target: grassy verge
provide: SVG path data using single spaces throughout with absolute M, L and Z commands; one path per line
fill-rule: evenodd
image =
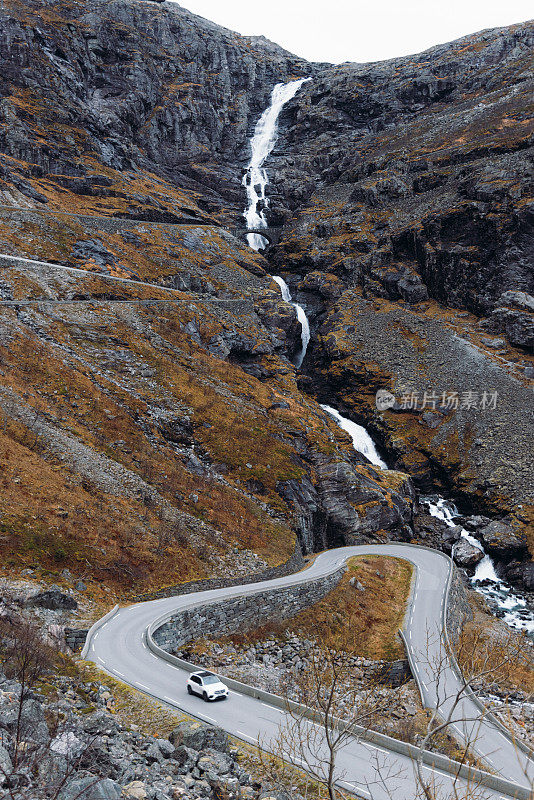
M 470 602 L 474 617 L 464 625 L 457 650 L 457 660 L 465 676 L 484 673 L 484 684 L 493 684 L 504 692 L 520 690 L 529 695 L 534 695 L 534 648 L 526 636 L 509 628 L 499 620 L 485 612 L 483 608 L 484 601 L 478 595 L 471 593 Z
M 304 637 L 317 639 L 327 646 L 346 651 L 371 659 L 393 660 L 404 656 L 404 650 L 396 632 L 402 624 L 409 595 L 413 567 L 409 563 L 400 559 L 382 556 L 362 556 L 349 559 L 347 571 L 338 585 L 319 602 L 288 620 L 266 624 L 246 633 L 235 634 L 220 641 L 230 641 L 234 644 L 259 641 L 271 637 L 282 638 L 291 631 Z
M 114 699 L 114 714 L 123 726 L 136 729 L 145 735 L 166 739 L 181 720 L 192 719 L 178 710 L 174 711 L 168 706 L 144 694 L 107 674 L 91 663 L 83 661 L 76 664 L 80 676 L 84 682 L 95 681 L 100 682 L 108 687 Z

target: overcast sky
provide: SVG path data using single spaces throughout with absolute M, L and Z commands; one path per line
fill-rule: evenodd
M 534 6 L 531 0 L 267 0 L 183 0 L 179 4 L 195 13 L 245 35 L 263 35 L 294 53 L 313 61 L 324 61 L 339 63 L 344 61 L 367 62 L 416 53 L 436 44 L 446 42 L 483 29 L 507 25 L 532 19 Z

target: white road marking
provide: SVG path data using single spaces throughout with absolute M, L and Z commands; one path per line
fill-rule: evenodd
M 103 664 L 105 664 L 105 663 L 101 657 L 99 655 L 98 660 L 99 662 Z
M 197 715 L 201 717 L 201 718 L 209 721 L 213 723 L 216 723 L 216 720 L 206 715 L 200 714 Z
M 243 732 L 236 729 L 236 733 L 239 735 L 251 740 L 252 741 L 256 741 L 254 738 L 247 734 Z
M 361 744 L 365 747 L 369 747 L 371 748 L 379 751 L 386 754 L 390 754 L 388 753 L 390 752 L 381 747 L 376 745 L 374 745 L 368 742 L 361 742 Z
M 112 670 L 116 675 L 120 675 L 119 676 L 124 678 L 125 677 L 124 674 L 116 670 Z
M 345 781 L 341 782 L 340 780 L 339 784 L 350 789 L 356 790 L 357 792 L 371 798 L 371 794 L 367 791 L 360 787 L 359 785 Z
M 150 688 L 142 684 L 138 683 L 135 684 L 135 685 L 150 692 Z
M 278 711 L 280 713 L 284 714 L 286 713 L 284 709 L 280 709 L 276 707 L 262 701 L 260 701 L 262 705 L 274 711 Z
M 175 701 L 171 698 L 167 696 L 163 696 L 165 700 L 170 701 L 168 702 L 174 703 Z
M 447 778 L 453 778 L 455 777 L 450 774 L 445 772 L 435 767 L 431 767 L 429 766 L 423 765 L 423 769 L 425 769 L 434 773 L 437 773 Z

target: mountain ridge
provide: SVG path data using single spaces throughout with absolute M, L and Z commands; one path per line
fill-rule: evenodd
M 513 408 L 513 381 L 529 383 L 531 311 L 502 293 L 529 290 L 530 199 L 528 107 L 525 100 L 531 26 L 526 24 L 475 35 L 410 59 L 326 68 L 195 19 L 184 9 L 123 0 L 97 4 L 89 11 L 76 0 L 49 2 L 6 0 L 1 7 L 0 177 L 0 214 L 0 252 L 89 270 L 80 277 L 14 262 L 0 271 L 2 350 L 1 382 L 19 394 L 4 404 L 3 458 L 10 503 L 3 506 L 4 552 L 14 569 L 35 561 L 52 572 L 67 559 L 74 572 L 92 571 L 124 592 L 157 590 L 167 583 L 276 566 L 291 557 L 297 542 L 308 552 L 334 543 L 408 538 L 417 506 L 413 479 L 421 490 L 442 489 L 463 499 L 466 510 L 483 510 L 530 535 L 533 514 L 525 449 L 532 423 L 527 409 L 519 423 Z M 441 355 L 417 325 L 434 325 L 438 342 L 469 340 L 489 362 L 478 391 L 502 358 L 513 366 L 514 379 L 499 371 L 507 406 L 492 418 L 505 441 L 522 436 L 516 459 L 485 431 L 482 415 L 378 412 L 373 399 L 377 388 L 422 390 L 443 379 L 443 390 L 469 390 L 447 376 L 448 344 Z M 277 144 L 269 161 L 269 222 L 281 226 L 281 243 L 258 255 L 229 232 L 241 223 L 245 199 L 241 182 L 253 126 L 267 105 L 275 83 L 315 75 L 283 111 Z M 345 412 L 368 424 L 398 469 L 383 474 L 353 453 L 351 443 L 312 398 L 331 401 L 335 396 Z M 140 493 L 122 497 L 122 514 L 102 472 L 100 485 L 52 443 L 68 434 L 93 450 L 95 463 L 128 470 Z M 290 363 L 301 338 L 294 309 L 282 301 L 272 273 L 282 273 L 313 321 L 310 354 L 301 375 Z M 39 482 L 57 467 L 72 508 L 91 508 L 85 541 L 76 519 Z M 478 225 L 492 225 L 513 270 L 499 261 L 482 271 L 486 250 Z M 396 352 L 376 328 L 376 319 L 397 312 L 410 323 L 396 326 Z M 469 121 L 469 114 L 493 92 L 500 96 L 487 119 L 490 136 Z M 105 275 L 144 281 L 155 288 L 110 287 Z M 470 286 L 480 305 L 462 305 L 453 290 Z M 445 201 L 457 202 L 469 210 L 450 224 Z M 377 340 L 364 357 L 356 336 L 368 332 Z M 163 313 L 157 286 L 177 291 Z M 520 566 L 518 582 L 531 589 L 534 578 Z M 455 249 L 460 231 L 478 240 Z M 157 579 L 156 564 L 164 557 L 168 574 Z M 491 178 L 497 158 L 503 158 L 502 177 Z M 448 264 L 458 268 L 439 289 Z M 187 537 L 188 527 L 200 535 L 194 548 Z M 22 488 L 16 464 L 25 464 Z M 458 176 L 473 165 L 480 172 Z M 420 357 L 426 348 L 432 369 Z

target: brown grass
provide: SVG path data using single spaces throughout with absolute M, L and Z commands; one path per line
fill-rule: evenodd
M 228 638 L 231 642 L 260 641 L 273 635 L 282 638 L 291 631 L 305 637 L 317 639 L 322 644 L 372 659 L 393 660 L 404 656 L 404 650 L 397 636 L 398 630 L 402 625 L 410 588 L 412 568 L 409 563 L 400 559 L 381 556 L 352 557 L 349 561 L 347 571 L 338 585 L 319 602 L 290 619 L 276 624 L 268 624 L 246 634 L 238 634 Z M 350 584 L 351 577 L 365 586 L 365 591 L 360 591 Z
M 519 689 L 534 697 L 534 649 L 525 635 L 507 628 L 498 620 L 481 611 L 477 597 L 471 600 L 474 613 L 473 619 L 465 624 L 457 650 L 457 656 L 459 664 L 466 677 L 482 670 L 491 670 L 484 682 L 488 684 L 495 683 L 503 692 Z

